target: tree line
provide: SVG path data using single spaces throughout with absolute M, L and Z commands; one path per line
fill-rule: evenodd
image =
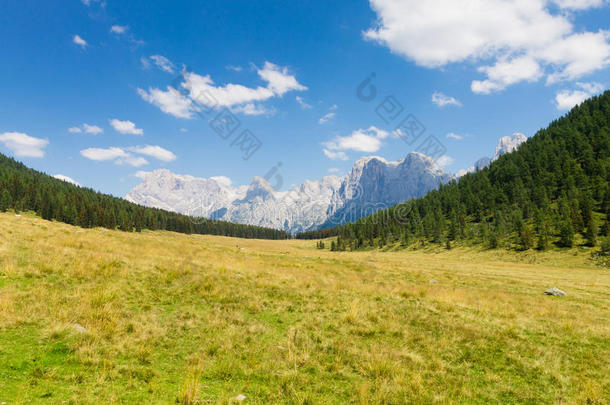
M 158 209 L 144 207 L 127 201 L 123 199 L 100 193 L 88 188 L 79 187 L 29 168 L 13 159 L 0 153 L 0 211 L 5 212 L 9 209 L 19 211 L 33 211 L 43 219 L 54 220 L 86 228 L 101 227 L 129 232 L 145 230 L 165 230 L 183 233 L 207 234 L 248 238 L 273 239 L 286 239 L 291 236 L 284 231 L 256 226 L 200 218 L 194 219 L 188 216 Z
M 544 250 L 552 246 L 571 247 L 578 243 L 594 246 L 610 233 L 610 90 L 603 94 L 588 100 L 529 139 L 514 152 L 502 156 L 487 167 L 448 183 L 422 197 L 376 213 L 352 223 L 332 228 L 300 233 L 296 237 L 302 239 L 336 238 L 331 245 L 331 250 L 351 250 L 374 246 L 418 246 L 432 243 L 451 247 L 457 243 L 484 244 L 491 248 L 503 247 L 526 250 L 532 248 Z

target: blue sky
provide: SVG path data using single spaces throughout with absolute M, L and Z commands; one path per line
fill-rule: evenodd
M 610 10 L 605 0 L 474 0 L 467 6 L 455 0 L 411 1 L 384 0 L 340 2 L 316 1 L 175 1 L 169 2 L 96 0 L 46 1 L 21 0 L 0 3 L 0 49 L 4 58 L 0 66 L 0 151 L 46 173 L 65 175 L 84 185 L 121 197 L 140 181 L 135 173 L 163 168 L 200 177 L 227 176 L 236 184 L 248 184 L 253 176 L 263 176 L 280 161 L 284 187 L 333 173 L 344 175 L 359 156 L 378 155 L 394 161 L 415 150 L 424 139 L 433 134 L 447 150 L 437 161 L 454 174 L 483 156 L 492 156 L 498 138 L 517 132 L 530 136 L 580 101 L 607 88 L 610 78 L 610 36 L 607 32 Z M 396 126 L 411 113 L 426 129 L 423 136 L 409 145 Z M 228 112 L 241 123 L 225 140 L 212 129 L 208 121 Z M 375 112 L 388 95 L 401 105 L 401 113 L 386 122 Z M 357 96 L 357 87 L 374 71 L 375 98 L 367 103 Z M 243 141 L 253 142 L 255 136 L 261 147 L 244 161 Z

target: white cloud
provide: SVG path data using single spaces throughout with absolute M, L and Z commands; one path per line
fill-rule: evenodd
M 114 161 L 114 163 L 119 165 L 126 164 L 136 167 L 140 167 L 149 163 L 144 157 L 136 155 L 145 155 L 166 162 L 174 161 L 177 157 L 171 152 L 159 146 L 153 145 L 146 145 L 144 146 L 139 146 L 123 148 L 118 147 L 100 148 L 89 148 L 81 151 L 81 155 L 88 159 L 96 161 Z
M 188 129 L 184 128 L 180 128 L 180 132 L 186 133 L 187 131 L 188 133 Z
M 479 71 L 488 77 L 473 81 L 471 87 L 474 92 L 485 94 L 501 90 L 520 81 L 535 81 L 545 76 L 550 83 L 559 80 L 573 80 L 607 66 L 610 62 L 609 31 L 589 32 L 576 32 L 568 14 L 551 6 L 551 0 L 383 0 L 369 0 L 378 18 L 377 25 L 364 33 L 365 38 L 387 46 L 391 51 L 428 68 L 437 68 L 458 62 L 468 62 L 480 66 Z M 606 4 L 600 0 L 554 0 L 562 9 L 583 9 Z
M 569 90 L 563 90 L 557 93 L 555 99 L 555 104 L 558 110 L 568 110 L 575 106 L 580 104 L 587 99 L 596 94 L 604 90 L 604 86 L 598 83 L 577 83 L 577 86 L 581 89 Z
M 323 124 L 334 118 L 336 115 L 337 114 L 333 112 L 329 112 L 319 119 L 319 124 Z
M 436 160 L 436 164 L 441 167 L 445 167 L 450 165 L 454 163 L 454 159 L 451 157 L 447 155 L 443 155 Z
M 295 97 L 295 98 L 298 103 L 301 107 L 303 109 L 311 109 L 312 107 L 310 104 L 306 103 L 302 97 L 298 96 Z
M 236 72 L 240 72 L 244 69 L 240 66 L 228 65 L 226 67 L 227 70 L 231 70 Z
M 64 181 L 80 187 L 81 187 L 81 184 L 80 184 L 71 178 L 67 176 L 60 174 L 56 174 L 51 177 L 57 178 L 56 179 Z
M 173 75 L 175 66 L 174 65 L 169 59 L 161 55 L 153 55 L 149 57 L 157 67 L 162 70 Z
M 19 157 L 32 157 L 39 158 L 43 157 L 45 153 L 44 149 L 49 144 L 49 140 L 32 137 L 24 133 L 16 132 L 6 132 L 1 134 L 0 135 L 0 142 L 16 156 Z
M 83 150 L 80 152 L 82 156 L 88 159 L 96 161 L 101 161 L 114 160 L 120 158 L 125 158 L 129 156 L 123 149 L 116 147 L 111 147 L 106 149 L 100 148 L 90 148 Z
M 150 69 L 151 65 L 150 61 L 149 59 L 145 57 L 141 57 L 140 60 L 142 67 L 142 69 L 146 70 Z
M 141 170 L 140 170 L 133 174 L 133 176 L 141 179 L 144 180 L 145 178 L 150 172 Z
M 337 152 L 326 149 L 323 149 L 323 153 L 329 158 L 335 160 L 348 160 L 348 156 L 342 151 Z
M 88 134 L 92 134 L 95 135 L 103 133 L 103 129 L 98 126 L 94 125 L 91 125 L 84 123 L 82 127 L 83 127 L 84 132 Z
M 139 88 L 137 90 L 138 94 L 146 101 L 156 106 L 166 113 L 178 118 L 183 118 L 188 119 L 192 118 L 193 111 L 196 111 L 196 108 L 190 100 L 182 95 L 179 91 L 170 86 L 168 86 L 166 91 L 154 88 L 149 88 L 148 92 Z
M 110 30 L 111 33 L 120 34 L 122 34 L 126 32 L 128 28 L 127 26 L 113 25 Z
M 145 158 L 138 156 L 131 156 L 131 155 L 124 158 L 115 160 L 117 161 L 114 162 L 119 165 L 126 164 L 127 164 L 134 167 L 140 167 L 148 164 L 149 163 Z
M 446 138 L 458 140 L 464 139 L 462 138 L 465 136 L 457 134 L 452 132 L 446 134 Z
M 338 168 L 332 167 L 328 169 L 328 172 L 331 173 L 336 173 L 340 172 L 340 169 Z
M 336 104 L 335 104 L 331 106 L 330 109 L 332 111 L 334 111 L 338 109 L 338 105 Z
M 210 177 L 210 179 L 214 180 L 218 183 L 227 187 L 229 187 L 232 185 L 232 181 L 229 177 L 225 176 L 212 176 L 214 177 Z
M 264 64 L 263 68 L 257 71 L 260 77 L 268 83 L 267 87 L 276 95 L 281 96 L 287 92 L 292 91 L 303 91 L 308 89 L 299 83 L 294 76 L 289 74 L 287 67 L 281 67 L 270 62 L 266 61 Z
M 444 107 L 450 105 L 459 106 L 457 107 L 462 106 L 461 102 L 455 98 L 453 97 L 448 96 L 440 92 L 434 92 L 431 99 L 434 104 L 440 107 Z
M 605 0 L 554 0 L 553 2 L 557 4 L 561 9 L 583 10 L 589 8 L 602 6 L 603 4 L 608 2 Z
M 155 145 L 146 145 L 144 146 L 140 146 L 128 148 L 129 151 L 138 154 L 149 156 L 165 162 L 170 162 L 176 160 L 176 155 L 172 152 L 159 146 Z
M 266 109 L 263 105 L 251 103 L 241 105 L 230 108 L 232 112 L 238 113 L 242 113 L 246 115 L 270 115 L 276 111 L 272 109 L 270 110 Z
M 510 85 L 523 81 L 537 81 L 543 74 L 539 64 L 535 59 L 525 56 L 506 61 L 497 62 L 494 66 L 484 66 L 477 69 L 481 72 L 486 73 L 488 79 L 480 81 L 476 80 L 471 83 L 471 89 L 474 93 L 483 94 L 490 94 L 490 93 L 503 90 Z
M 77 127 L 70 127 L 69 129 L 68 127 L 68 132 L 73 133 L 80 133 L 82 132 L 81 128 Z
M 369 153 L 377 152 L 382 147 L 382 140 L 386 138 L 390 135 L 388 132 L 372 126 L 367 129 L 359 129 L 346 136 L 339 136 L 331 141 L 323 143 L 326 149 L 330 151 L 340 151 L 351 150 Z
M 87 43 L 83 38 L 78 35 L 74 35 L 73 38 L 73 43 L 80 46 L 84 49 L 88 44 Z
M 587 32 L 575 34 L 550 45 L 541 52 L 545 60 L 557 66 L 562 66 L 562 69 L 557 70 L 547 77 L 547 83 L 549 84 L 564 80 L 572 80 L 577 79 L 596 70 L 607 67 L 610 63 L 610 31 L 600 31 L 596 33 Z
M 202 105 L 213 107 L 227 107 L 236 112 L 252 115 L 268 114 L 272 111 L 257 103 L 265 101 L 274 97 L 279 97 L 290 91 L 302 91 L 308 89 L 299 83 L 294 76 L 289 73 L 287 68 L 278 66 L 266 61 L 262 69 L 257 69 L 258 76 L 268 84 L 264 87 L 260 86 L 253 88 L 238 84 L 229 83 L 223 86 L 217 86 L 209 75 L 202 76 L 193 72 L 183 72 L 184 82 L 180 85 L 187 90 L 191 99 Z M 165 112 L 180 118 L 190 118 L 195 107 L 191 101 L 182 95 L 175 88 L 169 87 L 167 91 L 152 88 L 147 92 L 138 88 L 138 93 L 146 100 L 156 105 Z
M 132 122 L 127 120 L 123 121 L 116 119 L 112 119 L 109 121 L 111 125 L 118 133 L 124 134 L 143 135 L 143 130 L 135 127 L 137 126 Z
M 124 164 L 128 164 L 134 167 L 139 167 L 149 163 L 147 160 L 141 157 L 134 156 L 122 149 L 117 147 L 112 147 L 108 148 L 90 148 L 83 150 L 80 152 L 82 156 L 88 159 L 96 161 L 114 161 L 114 163 L 119 165 Z

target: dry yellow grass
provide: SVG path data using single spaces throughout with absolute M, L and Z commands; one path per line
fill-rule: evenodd
M 582 252 L 516 253 L 461 248 L 434 252 L 333 252 L 316 250 L 314 241 L 263 241 L 155 232 L 134 234 L 94 229 L 85 230 L 32 217 L 0 213 L 0 403 L 247 403 L 251 404 L 384 403 L 610 403 L 610 271 L 595 267 Z M 542 291 L 555 285 L 570 295 L 563 298 L 545 296 Z

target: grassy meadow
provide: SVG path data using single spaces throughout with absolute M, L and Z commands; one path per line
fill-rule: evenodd
M 513 253 L 461 247 L 450 250 L 335 252 L 315 249 L 315 241 L 264 241 L 146 231 L 139 234 L 76 227 L 45 221 L 28 214 L 0 213 L 0 403 L 97 404 L 133 403 L 144 404 L 325 404 L 490 403 L 610 404 L 610 270 L 595 266 L 586 251 Z M 555 286 L 567 292 L 567 297 L 545 296 L 543 291 Z

